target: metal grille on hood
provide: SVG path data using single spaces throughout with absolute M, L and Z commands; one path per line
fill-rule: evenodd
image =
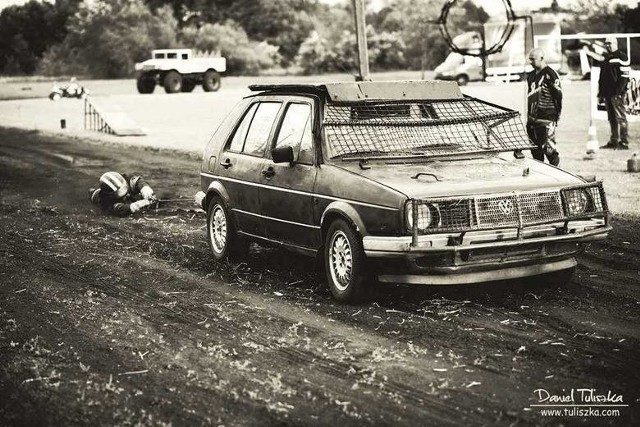
M 562 221 L 574 218 L 606 214 L 606 200 L 601 183 L 551 191 L 484 195 L 469 198 L 416 200 L 410 202 L 409 206 L 414 203 L 419 212 L 429 212 L 430 221 L 425 221 L 418 215 L 417 230 L 422 233 L 429 232 L 445 232 L 529 226 Z M 428 210 L 419 208 L 424 205 L 429 206 Z

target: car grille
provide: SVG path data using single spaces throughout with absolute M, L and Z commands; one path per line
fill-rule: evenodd
M 480 228 L 487 226 L 506 226 L 531 225 L 543 222 L 557 221 L 563 219 L 563 211 L 560 193 L 556 192 L 540 193 L 529 193 L 507 196 L 480 197 L 476 199 L 478 210 L 477 223 Z
M 466 198 L 450 198 L 419 200 L 412 200 L 413 207 L 419 212 L 417 226 L 409 228 L 421 234 L 436 232 L 443 232 L 523 227 L 607 214 L 606 197 L 601 183 L 590 184 L 550 191 L 482 195 Z M 428 209 L 420 208 L 420 205 L 428 205 Z M 429 212 L 429 216 L 421 215 L 422 212 Z

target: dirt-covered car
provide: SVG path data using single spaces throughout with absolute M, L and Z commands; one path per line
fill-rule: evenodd
M 244 99 L 219 126 L 203 153 L 200 200 L 207 213 L 208 240 L 215 259 L 246 253 L 250 240 L 277 245 L 323 259 L 329 287 L 336 300 L 356 301 L 376 278 L 379 282 L 425 284 L 460 284 L 545 275 L 547 279 L 568 281 L 576 265 L 575 257 L 585 242 L 605 237 L 610 229 L 606 199 L 601 182 L 589 182 L 563 170 L 531 159 L 522 153 L 532 147 L 518 112 L 463 95 L 455 82 L 372 82 L 250 86 L 257 93 Z

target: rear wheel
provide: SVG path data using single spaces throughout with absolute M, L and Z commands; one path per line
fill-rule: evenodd
M 207 214 L 207 228 L 208 242 L 215 259 L 220 260 L 227 258 L 231 258 L 243 255 L 247 253 L 249 245 L 248 241 L 238 236 L 236 228 L 229 211 L 222 201 L 219 197 L 214 197 L 208 205 Z
M 204 91 L 208 92 L 215 91 L 219 90 L 221 86 L 221 79 L 219 73 L 213 70 L 209 70 L 205 72 L 203 79 L 203 87 Z
M 148 94 L 153 93 L 156 85 L 156 80 L 152 77 L 145 75 L 140 75 L 137 80 L 137 89 L 140 94 Z
M 166 93 L 177 93 L 181 91 L 182 87 L 182 76 L 178 72 L 174 71 L 169 71 L 165 76 L 163 80 L 163 85 Z
M 335 299 L 342 302 L 354 303 L 360 301 L 363 297 L 366 280 L 369 278 L 365 271 L 366 258 L 364 252 L 361 238 L 345 220 L 338 219 L 331 224 L 326 235 L 324 249 L 324 259 L 326 278 L 331 292 Z

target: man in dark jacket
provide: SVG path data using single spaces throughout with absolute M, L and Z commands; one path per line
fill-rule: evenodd
M 624 104 L 624 97 L 628 83 L 628 77 L 622 70 L 622 65 L 627 64 L 628 60 L 627 55 L 618 49 L 618 43 L 616 37 L 607 37 L 604 44 L 606 52 L 602 55 L 589 51 L 588 54 L 598 61 L 601 68 L 598 85 L 599 91 L 598 96 L 604 100 L 611 131 L 611 137 L 607 144 L 601 148 L 618 149 L 628 149 L 628 126 Z
M 530 150 L 535 160 L 544 161 L 545 155 L 551 165 L 557 166 L 560 160 L 555 141 L 555 131 L 562 109 L 562 92 L 559 75 L 553 69 L 546 65 L 544 58 L 544 50 L 537 48 L 530 50 L 529 60 L 534 69 L 527 77 L 527 108 L 528 112 L 527 131 L 529 137 L 538 148 Z
M 104 210 L 119 216 L 125 216 L 142 210 L 149 207 L 157 199 L 152 189 L 147 182 L 143 180 L 141 176 L 133 175 L 121 174 L 117 172 L 106 172 L 100 178 L 98 188 L 90 188 L 89 192 L 92 203 L 100 206 Z

